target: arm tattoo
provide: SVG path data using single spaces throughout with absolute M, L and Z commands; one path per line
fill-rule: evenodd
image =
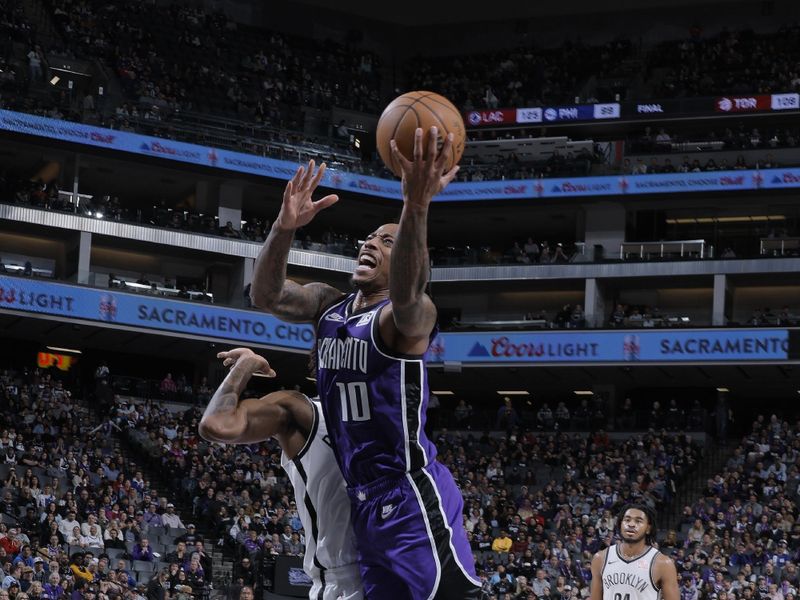
M 403 208 L 399 227 L 391 256 L 390 295 L 393 306 L 403 307 L 416 304 L 422 296 L 429 275 L 429 259 L 427 245 L 427 211 Z
M 238 395 L 229 383 L 223 382 L 212 397 L 205 411 L 204 416 L 208 416 L 220 413 L 233 412 L 238 404 Z
M 244 390 L 253 373 L 246 369 L 244 364 L 238 363 L 234 365 L 212 397 L 204 413 L 204 417 L 215 415 L 230 415 L 234 413 L 238 405 L 240 395 Z
M 286 279 L 286 273 L 288 257 L 294 235 L 293 232 L 282 231 L 273 226 L 256 260 L 251 291 L 251 299 L 254 306 L 265 309 L 281 319 L 291 322 L 314 322 L 322 306 L 342 293 L 332 287 L 321 283 L 313 283 L 303 286 Z

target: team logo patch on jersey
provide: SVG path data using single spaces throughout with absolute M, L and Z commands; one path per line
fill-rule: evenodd
M 361 317 L 358 321 L 355 326 L 358 327 L 368 325 L 371 321 L 375 313 L 376 312 L 372 311 L 361 316 Z
M 362 502 L 366 501 L 367 497 L 365 492 L 362 490 L 357 493 L 357 497 L 360 502 Z
M 324 319 L 329 321 L 340 322 L 344 322 L 344 319 L 345 320 L 343 316 L 337 313 L 333 312 L 326 315 Z
M 381 518 L 385 520 L 388 516 L 390 516 L 395 509 L 396 509 L 396 505 L 394 504 L 387 504 L 382 507 L 381 516 Z

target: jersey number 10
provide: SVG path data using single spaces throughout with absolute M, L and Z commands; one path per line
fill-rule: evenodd
M 337 382 L 341 403 L 341 409 L 342 421 L 346 422 L 351 421 L 355 422 L 362 421 L 366 421 L 371 419 L 368 397 L 368 390 L 365 382 L 350 382 L 346 384 L 342 382 Z

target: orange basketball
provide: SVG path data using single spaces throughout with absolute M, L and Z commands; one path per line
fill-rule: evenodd
M 413 159 L 414 136 L 416 128 L 422 128 L 424 132 L 423 148 L 426 154 L 430 127 L 436 125 L 439 138 L 437 146 L 439 149 L 449 133 L 454 135 L 452 154 L 444 169 L 449 170 L 458 163 L 464 151 L 466 136 L 464 123 L 460 112 L 449 100 L 438 94 L 427 91 L 412 91 L 399 96 L 386 107 L 377 123 L 376 142 L 378 152 L 385 165 L 399 178 L 402 172 L 399 164 L 393 159 L 390 146 L 390 140 L 395 139 L 399 150 L 409 161 Z

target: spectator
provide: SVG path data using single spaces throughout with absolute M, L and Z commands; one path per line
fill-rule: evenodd
M 489 580 L 490 585 L 494 594 L 507 594 L 515 591 L 515 582 L 513 576 L 507 572 L 505 566 L 501 564 L 497 566 L 496 571 Z
M 133 560 L 138 560 L 142 561 L 153 562 L 155 558 L 152 548 L 149 544 L 149 540 L 144 537 L 134 545 L 131 554 Z
M 504 428 L 505 430 L 510 431 L 515 427 L 518 421 L 518 417 L 513 405 L 510 397 L 504 397 L 503 404 L 498 411 L 495 426 L 496 429 Z
M 249 586 L 254 586 L 256 582 L 256 573 L 251 560 L 249 556 L 244 556 L 238 564 L 237 564 L 233 574 L 234 581 L 240 585 Z
M 204 570 L 200 563 L 200 554 L 196 552 L 191 555 L 189 566 L 186 571 L 187 582 L 195 593 L 199 591 L 204 586 L 205 580 Z
M 454 411 L 454 417 L 457 429 L 465 429 L 469 428 L 469 423 L 472 413 L 472 408 L 462 397 L 459 401 Z
M 168 503 L 166 507 L 166 513 L 161 516 L 162 523 L 165 528 L 186 529 L 181 520 L 180 516 L 175 513 L 174 504 Z
M 157 505 L 154 503 L 150 503 L 148 510 L 143 514 L 143 519 L 148 526 L 148 528 L 160 528 L 164 526 L 161 516 L 157 511 Z
M 532 581 L 531 587 L 535 596 L 540 599 L 549 597 L 551 588 L 550 582 L 546 578 L 546 572 L 542 569 L 538 569 L 536 573 L 536 578 Z
M 499 536 L 494 539 L 491 549 L 495 552 L 507 554 L 511 550 L 512 542 L 506 531 L 501 530 Z
M 42 63 L 43 57 L 39 46 L 36 46 L 30 50 L 27 55 L 29 66 L 29 73 L 31 82 L 41 82 L 43 79 Z
M 84 582 L 92 582 L 94 578 L 85 565 L 85 554 L 81 552 L 77 552 L 72 555 L 69 565 L 69 569 L 73 577 L 76 581 L 81 580 Z
M 170 588 L 168 578 L 168 572 L 162 569 L 148 582 L 147 589 L 147 600 L 166 600 L 170 597 L 169 590 Z
M 177 391 L 177 387 L 175 382 L 172 378 L 171 373 L 167 373 L 163 380 L 161 382 L 159 387 L 162 397 L 170 399 L 174 398 Z

